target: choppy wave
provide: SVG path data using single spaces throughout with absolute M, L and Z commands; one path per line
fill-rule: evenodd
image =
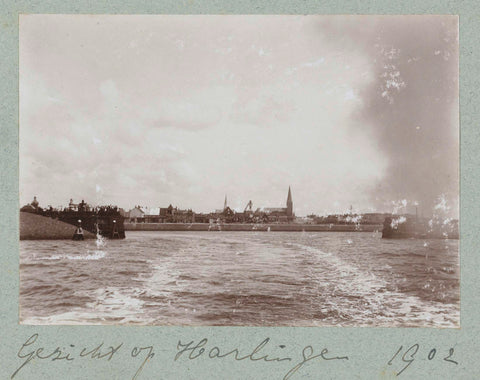
M 21 242 L 21 286 L 20 299 L 22 324 L 117 324 L 299 326 L 409 326 L 458 327 L 460 319 L 458 241 L 444 241 L 382 240 L 378 234 L 364 233 L 333 233 L 195 232 L 131 232 L 126 240 L 96 243 L 72 244 L 65 241 Z

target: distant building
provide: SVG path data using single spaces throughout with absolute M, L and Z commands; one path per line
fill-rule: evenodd
M 136 206 L 128 212 L 128 221 L 131 223 L 191 223 L 195 222 L 195 213 L 191 209 L 185 210 L 178 209 L 178 207 L 174 207 L 171 205 L 165 208 L 159 207 L 146 207 Z
M 160 208 L 160 212 L 159 212 L 161 220 L 162 223 L 171 222 L 173 222 L 173 217 L 175 213 L 175 210 L 171 204 L 168 207 L 164 208 Z
M 31 201 L 31 206 L 35 207 L 33 208 L 38 208 L 39 204 L 39 201 L 38 203 L 37 199 L 35 195 L 34 198 L 32 202 Z
M 146 207 L 141 210 L 144 212 L 145 223 L 159 223 L 161 219 L 160 216 L 160 207 L 156 207 L 150 208 Z
M 173 216 L 173 223 L 194 223 L 195 221 L 195 214 L 191 209 L 185 210 L 184 210 L 176 208 L 175 209 Z
M 278 207 L 258 208 L 253 212 L 253 204 L 251 199 L 247 204 L 243 212 L 236 212 L 227 206 L 227 197 L 225 197 L 224 207 L 222 211 L 218 209 L 211 215 L 213 219 L 228 223 L 266 223 L 270 222 L 277 223 L 275 222 L 284 223 L 291 222 L 294 220 L 295 216 L 293 212 L 293 203 L 291 191 L 291 188 L 289 187 L 287 196 L 286 207 Z
M 174 207 L 170 204 L 167 208 L 160 208 L 160 223 L 191 223 L 195 222 L 195 213 L 191 209 L 185 210 L 179 209 L 178 207 Z
M 70 199 L 68 207 L 69 210 L 76 211 L 78 210 L 78 204 L 75 204 L 73 201 L 73 199 Z
M 212 214 L 200 213 L 194 213 L 195 223 L 209 223 L 212 218 Z
M 136 206 L 128 212 L 128 221 L 131 223 L 144 223 L 145 221 L 145 214 L 141 207 L 140 206 Z
M 34 196 L 34 198 L 32 202 L 28 204 L 23 206 L 20 210 L 21 212 L 25 212 L 36 213 L 42 209 L 40 208 L 39 207 L 39 203 L 37 200 L 36 196 Z
M 286 207 L 266 208 L 261 209 L 257 209 L 256 213 L 264 213 L 267 217 L 269 222 L 292 222 L 295 216 L 293 212 L 293 203 L 291 191 L 291 188 L 289 187 L 287 196 Z
M 243 212 L 237 212 L 228 206 L 226 194 L 224 201 L 223 209 L 218 209 L 211 213 L 206 214 L 202 213 L 196 214 L 190 209 L 183 210 L 170 204 L 168 207 L 152 208 L 137 206 L 128 212 L 126 218 L 131 223 L 208 223 L 213 220 L 217 223 L 256 223 L 279 222 L 293 222 L 295 217 L 293 210 L 293 204 L 291 190 L 289 186 L 287 197 L 286 207 L 264 208 L 253 211 L 253 202 L 249 201 Z

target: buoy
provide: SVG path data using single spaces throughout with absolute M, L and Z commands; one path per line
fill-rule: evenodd
M 72 239 L 75 240 L 84 240 L 84 235 L 83 230 L 81 226 L 81 220 L 78 220 L 79 225 L 75 231 L 73 236 Z
M 84 240 L 84 236 L 83 231 L 81 227 L 78 227 L 75 231 L 75 232 L 72 239 L 75 240 Z
M 120 238 L 116 225 L 116 220 L 113 220 L 112 235 L 111 237 L 114 238 L 118 238 L 116 239 Z

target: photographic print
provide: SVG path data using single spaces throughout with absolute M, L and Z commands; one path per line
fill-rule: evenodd
M 19 142 L 20 182 L 20 323 L 30 325 L 149 325 L 242 326 L 460 327 L 458 16 L 411 16 L 55 15 L 21 15 L 20 20 L 20 138 Z

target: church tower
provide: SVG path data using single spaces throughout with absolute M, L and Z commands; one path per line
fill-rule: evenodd
M 293 204 L 291 192 L 290 186 L 289 186 L 287 199 L 286 206 L 287 206 L 286 213 L 289 220 L 293 219 Z
M 227 207 L 227 195 L 225 195 L 224 206 L 223 210 L 225 211 Z

